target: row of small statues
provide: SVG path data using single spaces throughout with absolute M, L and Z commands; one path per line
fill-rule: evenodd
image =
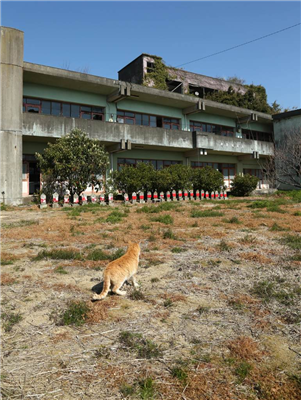
M 174 189 L 172 192 L 168 191 L 166 193 L 162 192 L 159 193 L 156 191 L 152 193 L 148 191 L 145 198 L 144 192 L 137 193 L 133 192 L 130 199 L 127 193 L 124 194 L 124 201 L 127 205 L 131 201 L 134 205 L 136 202 L 145 203 L 169 201 L 205 200 L 203 199 L 226 200 L 227 198 L 227 191 L 212 191 L 210 195 L 208 191 L 203 190 L 194 192 L 193 190 L 179 190 L 177 193 Z M 70 202 L 70 194 L 64 194 L 63 207 L 76 206 L 88 204 L 88 197 L 84 194 L 81 195 L 81 202 L 78 195 L 74 193 L 72 205 Z M 98 196 L 94 194 L 90 195 L 91 203 L 106 205 L 105 193 L 103 193 Z M 52 197 L 52 207 L 54 208 L 59 206 L 59 193 L 54 193 Z M 47 206 L 46 195 L 41 193 L 40 200 L 40 208 L 46 208 Z M 109 205 L 113 205 L 113 193 L 108 193 L 108 201 Z
M 218 200 L 218 199 L 225 200 L 227 199 L 227 191 L 212 191 L 210 196 L 208 191 L 201 190 L 201 191 L 197 190 L 194 195 L 194 190 L 183 190 L 185 191 L 179 190 L 177 193 L 174 189 L 172 192 L 168 191 L 166 193 L 162 192 L 158 193 L 156 190 L 153 194 L 149 191 L 146 197 L 146 202 L 150 203 L 151 202 L 176 201 L 199 200 L 209 199 Z M 145 203 L 145 197 L 144 192 L 139 192 L 138 196 L 134 191 L 131 197 L 131 201 L 133 204 L 139 201 L 139 203 Z M 126 192 L 124 198 L 125 203 L 130 203 L 129 196 Z

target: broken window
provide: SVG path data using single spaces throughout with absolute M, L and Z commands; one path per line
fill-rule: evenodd
M 183 82 L 172 80 L 166 80 L 167 88 L 168 86 L 168 91 L 176 93 L 178 93 L 182 94 L 183 92 Z
M 206 98 L 206 95 L 210 94 L 214 92 L 216 92 L 218 91 L 211 88 L 204 87 L 192 84 L 189 84 L 189 94 L 195 95 L 197 97 L 202 98 Z
M 149 73 L 153 72 L 155 64 L 153 63 L 155 62 L 147 62 L 147 73 Z

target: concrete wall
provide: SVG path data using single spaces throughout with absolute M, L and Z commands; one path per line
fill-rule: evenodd
M 190 150 L 194 148 L 193 139 L 193 133 L 186 131 L 167 130 L 162 128 L 154 128 L 141 126 L 80 119 L 50 116 L 30 113 L 24 113 L 23 120 L 23 135 L 32 137 L 58 138 L 68 133 L 74 128 L 78 128 L 88 132 L 90 137 L 98 140 L 107 145 L 119 143 L 121 139 L 130 140 L 133 145 L 144 145 L 163 150 L 168 149 L 173 150 L 178 149 L 182 151 Z M 217 151 L 224 153 L 251 154 L 257 150 L 262 156 L 273 155 L 273 143 L 218 136 L 211 134 L 207 134 L 198 132 L 196 136 L 196 143 L 197 147 Z
M 1 98 L 0 117 L 0 164 L 1 168 L 0 179 L 0 184 L 1 200 L 8 204 L 20 204 L 22 201 L 22 100 L 23 48 L 23 32 L 12 28 L 0 27 L 0 73 L 1 89 L 0 94 Z

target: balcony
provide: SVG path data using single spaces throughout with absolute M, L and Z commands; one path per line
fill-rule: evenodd
M 139 148 L 162 150 L 176 150 L 185 152 L 190 151 L 197 153 L 197 148 L 207 149 L 210 152 L 237 155 L 251 154 L 256 151 L 262 156 L 268 156 L 273 155 L 273 143 L 252 140 L 218 136 L 213 134 L 198 132 L 193 133 L 189 131 L 168 130 L 161 128 L 155 128 L 143 126 L 122 124 L 118 123 L 51 116 L 31 113 L 23 113 L 23 136 L 26 137 L 46 139 L 50 140 L 59 138 L 68 133 L 73 129 L 77 128 L 89 133 L 90 138 L 97 139 L 103 144 L 107 146 L 118 143 L 123 139 L 132 143 L 132 149 Z

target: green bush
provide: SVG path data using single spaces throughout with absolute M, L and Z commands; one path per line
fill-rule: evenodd
M 252 191 L 256 189 L 258 181 L 259 181 L 257 177 L 247 174 L 243 176 L 238 175 L 235 177 L 231 183 L 231 194 L 235 196 L 249 196 L 252 192 Z
M 146 191 L 153 190 L 155 179 L 156 172 L 153 165 L 150 163 L 141 163 L 136 164 L 135 168 L 132 166 L 125 166 L 119 171 L 112 171 L 111 178 L 110 182 L 114 188 L 124 192 L 129 193 L 137 192 L 142 190 L 146 192 Z
M 193 187 L 197 190 L 202 190 L 210 192 L 219 190 L 224 187 L 224 181 L 222 173 L 211 167 L 207 166 L 206 167 L 197 169 L 192 169 L 192 179 Z

